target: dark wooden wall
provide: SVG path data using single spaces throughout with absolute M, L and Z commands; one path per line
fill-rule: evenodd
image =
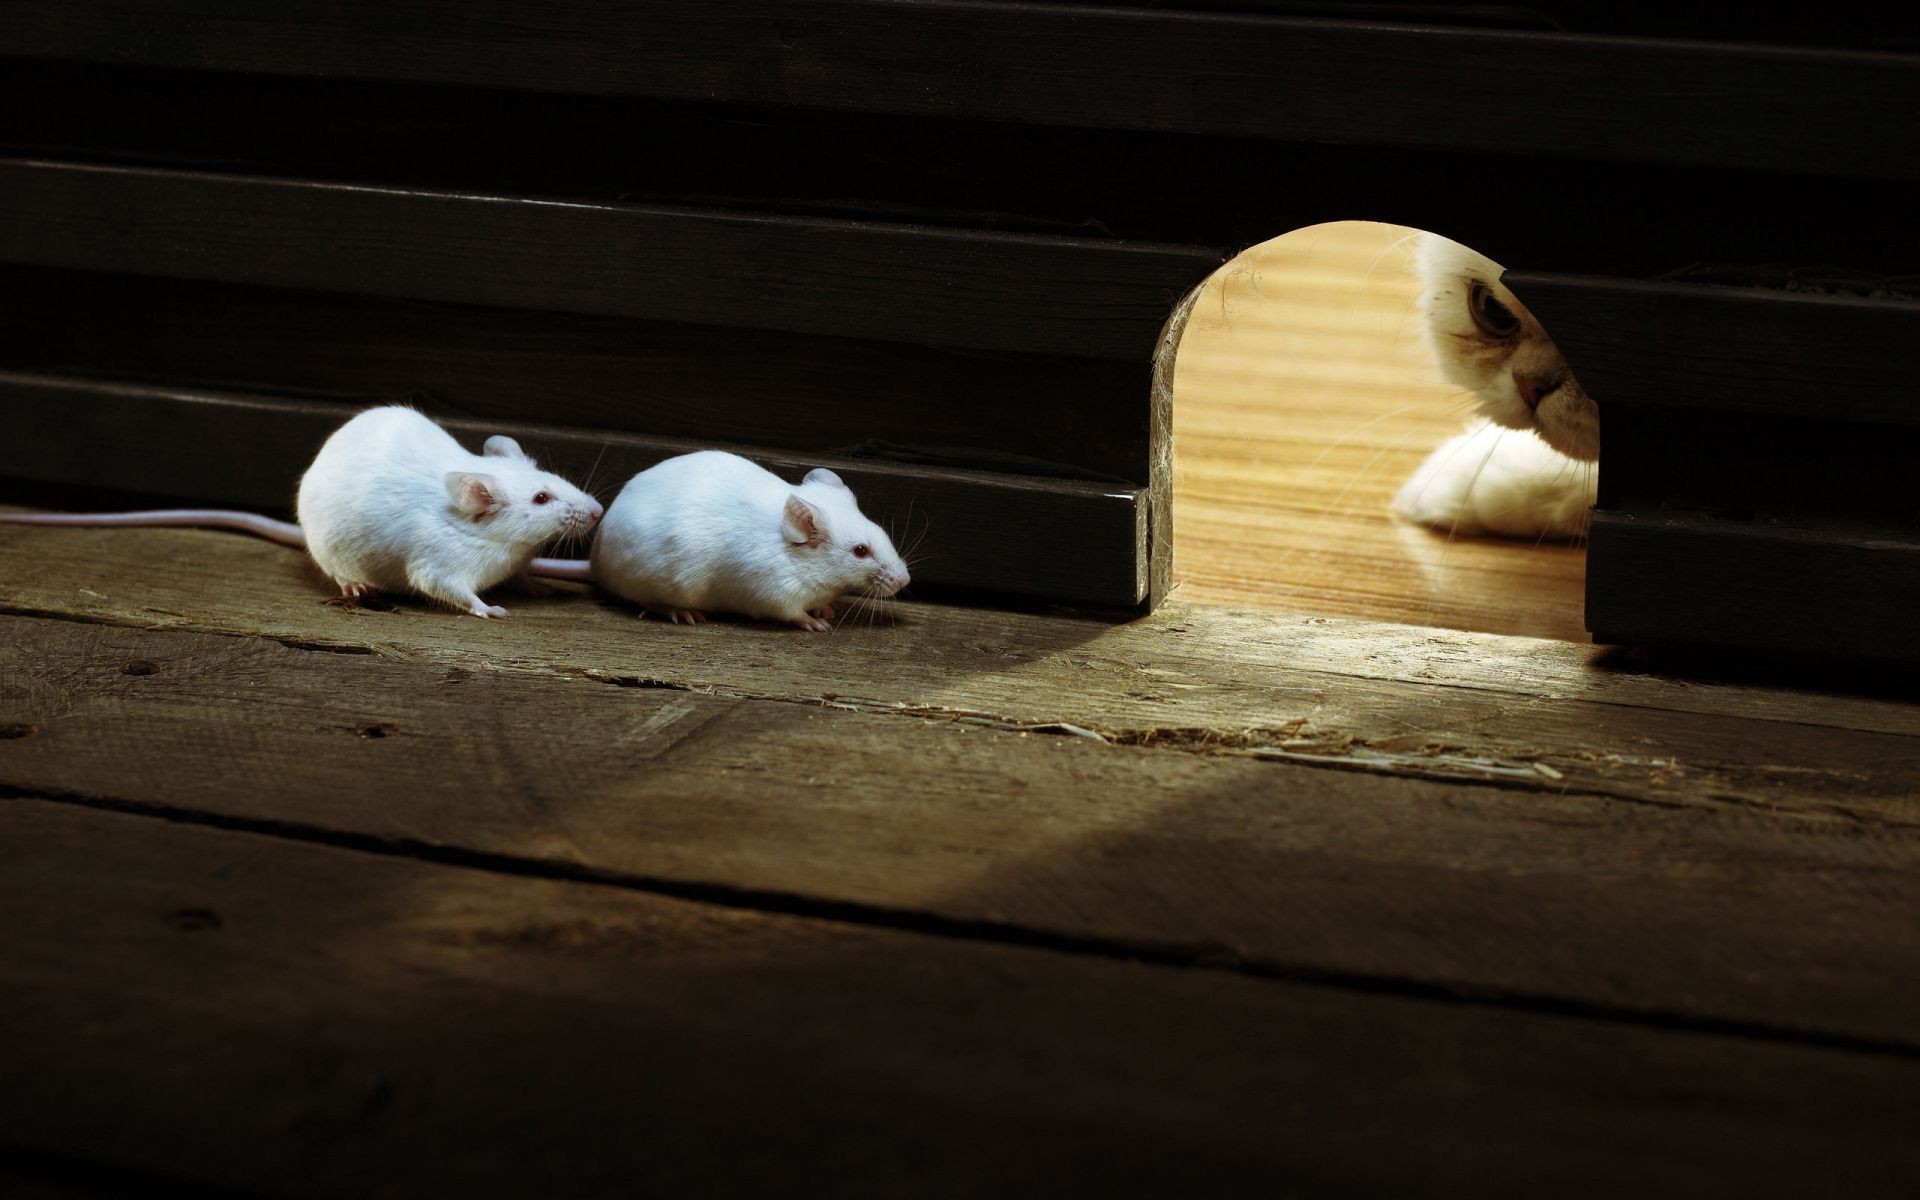
M 1920 512 L 1867 465 L 1911 461 L 1916 425 L 1907 397 L 1920 193 L 1920 59 L 1912 20 L 1846 2 L 1808 18 L 1682 13 L 1651 4 L 1050 4 L 933 0 L 601 4 L 492 0 L 451 7 L 363 0 L 255 5 L 235 0 L 15 0 L 0 18 L 0 372 L 14 435 L 0 444 L 0 472 L 18 484 L 84 484 L 282 507 L 319 436 L 353 406 L 403 398 L 473 431 L 513 426 L 558 465 L 612 478 L 692 444 L 726 443 L 782 464 L 830 463 L 848 473 L 874 515 L 927 528 L 926 585 L 1123 608 L 1152 604 L 1167 587 L 1167 426 L 1148 389 L 1158 330 L 1179 299 L 1242 246 L 1320 221 L 1369 218 L 1444 232 L 1502 261 L 1603 406 L 1607 452 L 1593 551 L 1589 622 L 1603 637 L 1803 645 L 1821 622 L 1785 585 L 1733 621 L 1712 567 L 1680 571 L 1647 540 L 1731 530 L 1779 564 L 1824 539 L 1879 546 L 1846 559 L 1854 586 L 1909 596 Z M 1904 634 L 1867 613 L 1849 653 Z M 1650 571 L 1673 586 L 1649 605 Z

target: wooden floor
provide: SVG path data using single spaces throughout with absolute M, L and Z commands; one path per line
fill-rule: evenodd
M 1390 499 L 1427 453 L 1462 430 L 1468 402 L 1439 377 L 1419 335 L 1406 229 L 1348 221 L 1300 231 L 1248 251 L 1208 283 L 1181 342 L 1175 378 L 1175 572 L 1182 599 L 1587 641 L 1582 612 L 1584 551 L 1561 544 L 1537 545 L 1498 539 L 1453 539 L 1399 523 L 1387 513 Z
M 488 623 L 426 610 L 338 611 L 296 553 L 225 533 L 0 529 L 0 1190 L 10 1195 L 763 1196 L 817 1187 L 836 1195 L 1913 1196 L 1920 1185 L 1920 719 L 1906 702 L 1658 677 L 1571 643 L 1186 603 L 1128 625 L 909 604 L 825 636 L 730 622 L 687 628 L 640 620 L 581 591 L 510 603 L 511 619 Z

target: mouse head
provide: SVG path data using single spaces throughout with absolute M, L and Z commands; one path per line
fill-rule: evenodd
M 447 472 L 444 482 L 456 516 L 484 530 L 494 539 L 517 547 L 538 546 L 563 535 L 583 535 L 604 515 L 601 504 L 558 476 L 542 471 L 513 438 L 497 435 L 485 442 L 486 470 Z
M 896 593 L 910 582 L 909 571 L 885 532 L 861 512 L 851 491 L 835 472 L 821 467 L 809 472 L 802 483 L 787 496 L 781 529 L 789 550 L 824 592 L 888 597 Z

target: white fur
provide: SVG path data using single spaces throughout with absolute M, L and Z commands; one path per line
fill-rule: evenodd
M 611 505 L 596 536 L 591 554 L 592 576 L 605 589 L 652 611 L 695 619 L 710 611 L 722 611 L 822 630 L 834 600 L 849 593 L 890 596 L 909 582 L 908 572 L 885 532 L 861 513 L 851 491 L 831 471 L 817 470 L 796 486 L 740 456 L 720 451 L 704 451 L 672 458 L 634 476 Z M 788 505 L 795 498 L 811 513 L 818 536 L 814 545 L 800 540 L 805 531 L 790 526 Z M 869 558 L 855 556 L 856 546 L 869 547 Z
M 1582 533 L 1595 496 L 1595 461 L 1599 453 L 1599 413 L 1540 324 L 1500 281 L 1503 268 L 1471 249 L 1436 235 L 1423 235 L 1413 261 L 1420 278 L 1419 308 L 1426 341 L 1444 378 L 1472 393 L 1481 417 L 1467 432 L 1443 445 L 1424 462 L 1397 495 L 1392 509 L 1405 519 L 1451 533 L 1560 538 Z M 1508 337 L 1492 336 L 1475 323 L 1470 308 L 1475 283 L 1482 285 L 1518 320 L 1518 329 Z
M 542 544 L 565 532 L 583 532 L 601 515 L 601 505 L 567 482 L 542 470 L 508 437 L 489 438 L 484 456 L 470 453 L 434 422 L 412 409 L 395 406 L 370 410 L 355 417 L 330 436 L 301 480 L 297 503 L 298 519 L 315 562 L 351 597 L 374 591 L 410 592 L 426 596 L 480 617 L 505 616 L 507 610 L 481 602 L 479 593 L 522 572 Z M 481 480 L 492 502 L 482 511 L 463 511 L 456 500 L 460 480 Z M 553 497 L 546 505 L 533 502 L 542 491 Z
M 1443 444 L 1407 479 L 1392 504 L 1393 511 L 1403 519 L 1458 536 L 1493 535 L 1528 538 L 1569 539 L 1584 533 L 1593 499 L 1593 466 L 1557 453 L 1529 431 L 1509 430 L 1477 417 L 1464 433 Z

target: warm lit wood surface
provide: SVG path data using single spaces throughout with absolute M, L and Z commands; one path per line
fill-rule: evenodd
M 669 626 L 567 585 L 487 623 L 406 602 L 389 612 L 341 610 L 302 554 L 252 538 L 195 530 L 14 528 L 0 539 L 0 1196 L 766 1196 L 818 1177 L 842 1197 L 1094 1192 L 1105 1198 L 1262 1194 L 1284 1179 L 1311 1195 L 1913 1196 L 1920 1173 L 1920 1014 L 1900 980 L 1920 977 L 1919 719 L 1898 700 L 1671 677 L 1573 643 L 1182 603 L 1126 623 L 891 601 L 825 635 L 735 621 Z
M 1405 230 L 1382 225 L 1346 223 L 1302 231 L 1248 252 L 1206 286 L 1181 345 L 1175 380 L 1175 549 L 1178 598 L 1586 641 L 1582 612 L 1584 553 L 1573 547 L 1447 537 L 1405 526 L 1386 511 L 1394 492 L 1429 451 L 1462 428 L 1467 401 L 1438 377 L 1419 335 Z

